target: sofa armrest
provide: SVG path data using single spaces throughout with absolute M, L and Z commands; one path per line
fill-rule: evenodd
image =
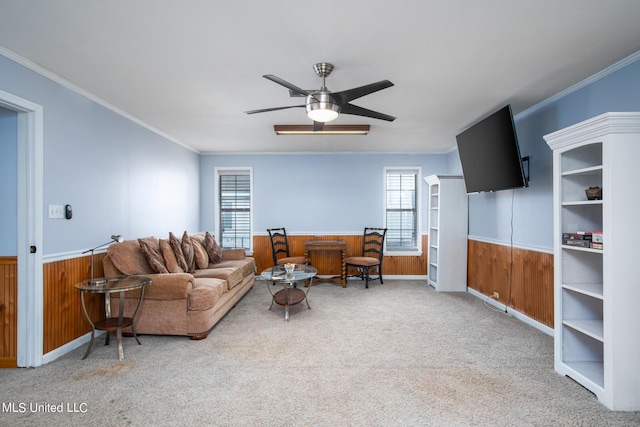
M 222 250 L 222 259 L 223 261 L 232 260 L 241 260 L 245 258 L 246 257 L 246 253 L 245 249 L 224 249 L 226 250 Z
M 186 299 L 189 292 L 195 288 L 195 284 L 193 275 L 188 273 L 165 273 L 161 274 L 146 274 L 141 276 L 151 279 L 151 284 L 145 287 L 144 296 L 145 299 L 163 300 L 169 300 Z M 137 297 L 138 292 L 127 292 L 127 297 Z

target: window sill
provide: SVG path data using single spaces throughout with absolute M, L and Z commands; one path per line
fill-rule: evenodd
M 417 251 L 386 251 L 384 252 L 384 256 L 413 256 L 418 257 L 422 256 L 423 252 L 421 250 Z

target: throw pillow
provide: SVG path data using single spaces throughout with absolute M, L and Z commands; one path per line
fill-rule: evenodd
M 178 266 L 185 272 L 190 272 L 184 256 L 181 245 L 181 241 L 171 232 L 169 234 L 169 242 L 172 249 L 176 258 Z
M 197 269 L 207 269 L 209 262 L 209 258 L 207 253 L 204 247 L 200 241 L 192 236 L 192 243 L 194 251 L 195 256 L 195 260 Z
M 148 263 L 152 270 L 156 273 L 168 273 L 164 260 L 161 254 L 154 248 L 142 239 L 138 239 L 139 244 L 142 251 Z
M 159 242 L 159 246 L 160 250 L 165 262 L 166 267 L 170 273 L 183 273 L 184 271 L 178 264 L 177 259 L 170 244 L 168 240 L 160 239 Z
M 151 274 L 153 272 L 140 248 L 139 243 L 134 238 L 120 243 L 113 243 L 108 247 L 107 252 L 114 266 L 124 275 Z M 153 237 L 147 237 L 142 239 L 154 247 L 157 243 L 157 239 Z
M 206 231 L 204 241 L 204 246 L 209 256 L 210 262 L 215 264 L 221 262 L 222 258 L 222 251 L 212 235 Z
M 195 256 L 193 246 L 191 240 L 186 231 L 183 234 L 181 242 L 181 246 L 185 259 L 188 270 L 186 270 L 190 273 L 194 273 L 195 269 Z

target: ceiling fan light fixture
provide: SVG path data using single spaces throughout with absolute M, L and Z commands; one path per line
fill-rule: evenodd
M 306 106 L 307 115 L 311 120 L 324 123 L 332 121 L 338 117 L 340 110 L 340 106 L 334 102 L 333 98 L 327 93 L 319 92 L 308 96 Z
M 318 122 L 326 123 L 335 120 L 338 116 L 338 111 L 335 109 L 325 109 L 320 108 L 316 109 L 310 109 L 307 113 L 308 117 L 312 120 Z

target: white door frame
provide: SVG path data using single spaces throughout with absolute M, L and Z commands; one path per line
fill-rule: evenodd
M 17 366 L 22 367 L 33 367 L 42 365 L 43 361 L 43 271 L 42 266 L 43 234 L 43 106 L 0 90 L 0 106 L 18 113 L 18 169 L 18 199 L 17 203 L 18 229 L 18 304 Z M 35 253 L 31 253 L 31 248 L 35 248 Z

